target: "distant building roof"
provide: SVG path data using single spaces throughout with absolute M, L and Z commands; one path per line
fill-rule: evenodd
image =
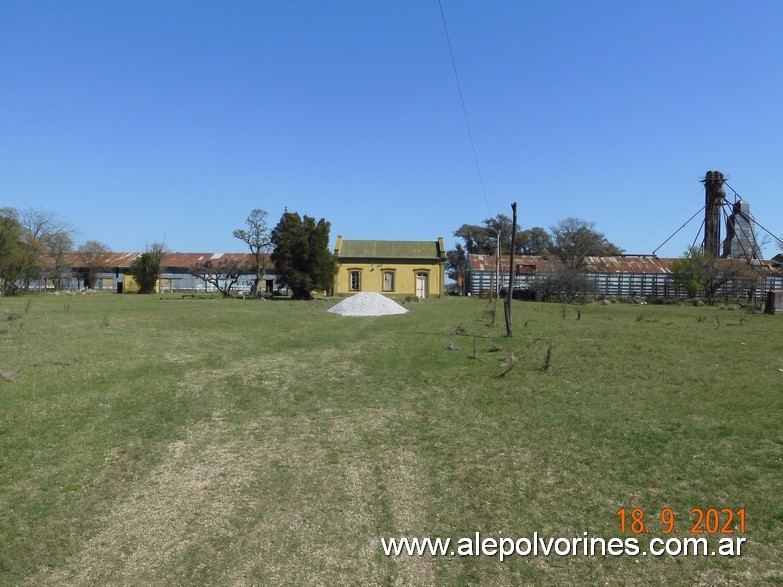
M 445 252 L 442 239 L 431 241 L 395 241 L 373 240 L 345 240 L 339 235 L 334 253 L 340 258 L 396 259 L 434 259 L 445 258 Z
M 613 256 L 599 257 L 591 256 L 586 258 L 587 271 L 594 271 L 600 273 L 641 273 L 652 274 L 671 273 L 671 266 L 678 259 L 668 258 L 660 258 L 649 256 Z
M 186 253 L 174 252 L 165 254 L 161 263 L 164 268 L 188 268 L 198 263 L 208 260 L 218 261 L 220 259 L 236 259 L 249 264 L 253 263 L 253 256 L 248 253 Z M 143 253 L 137 252 L 112 252 L 105 254 L 102 258 L 101 264 L 109 268 L 126 268 Z M 73 266 L 78 267 L 84 264 L 81 255 L 77 252 L 72 252 L 68 258 Z M 273 265 L 267 255 L 267 267 Z
M 662 274 L 671 272 L 672 265 L 678 258 L 662 258 L 646 255 L 620 255 L 603 257 L 591 256 L 585 258 L 585 271 L 605 274 L 612 273 Z M 525 274 L 532 274 L 540 272 L 554 272 L 563 265 L 555 255 L 534 256 L 528 255 L 515 255 L 514 262 L 518 273 Z M 468 268 L 472 271 L 495 271 L 495 256 L 489 255 L 469 254 L 468 259 Z M 776 273 L 780 271 L 783 260 L 783 253 L 778 263 L 774 260 L 763 260 L 758 262 L 758 266 L 768 273 Z M 501 255 L 500 260 L 500 270 L 507 272 L 509 264 L 509 256 Z
M 649 256 L 629 256 L 622 255 L 601 257 L 590 256 L 585 258 L 585 270 L 601 273 L 670 273 L 672 264 L 676 259 L 660 258 Z M 514 263 L 520 273 L 554 272 L 563 265 L 556 256 L 552 255 L 535 256 L 531 255 L 515 255 Z M 495 267 L 495 256 L 471 254 L 469 258 L 469 269 L 476 271 L 493 271 Z M 509 257 L 504 255 L 500 259 L 500 266 L 502 271 L 508 271 Z
M 542 271 L 544 272 L 557 270 L 561 264 L 554 256 L 549 256 L 515 255 L 514 263 L 518 266 L 533 267 L 535 272 Z M 494 271 L 496 263 L 494 255 L 468 254 L 468 266 L 471 271 Z M 508 271 L 510 258 L 501 254 L 500 261 L 500 267 L 501 271 Z

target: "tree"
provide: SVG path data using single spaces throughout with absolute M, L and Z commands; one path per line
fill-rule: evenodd
M 18 281 L 22 272 L 20 260 L 20 255 L 22 254 L 23 244 L 22 240 L 23 230 L 19 222 L 8 213 L 8 209 L 3 209 L 0 213 L 0 280 L 2 280 L 2 290 L 5 295 L 10 295 L 16 292 L 19 286 Z
M 59 290 L 67 283 L 71 268 L 66 255 L 71 252 L 73 248 L 73 241 L 69 233 L 63 231 L 45 235 L 43 239 L 43 243 L 48 260 L 48 262 L 44 267 L 43 275 L 45 279 L 50 281 L 55 290 Z
M 447 276 L 457 282 L 460 286 L 461 293 L 464 294 L 466 285 L 467 275 L 467 255 L 461 244 L 457 242 L 455 250 L 446 251 L 446 266 Z
M 63 232 L 68 233 L 72 233 L 72 229 L 68 223 L 63 221 L 59 220 L 56 214 L 43 210 L 32 208 L 17 211 L 19 221 L 27 233 L 33 238 L 37 240 L 42 240 L 47 235 Z
M 553 244 L 551 236 L 542 227 L 532 227 L 532 228 L 519 232 L 517 239 L 517 252 L 527 255 L 545 255 L 551 251 Z
M 556 271 L 536 283 L 536 294 L 543 300 L 554 298 L 559 302 L 570 303 L 580 296 L 583 299 L 588 296 L 596 293 L 597 287 L 594 281 L 590 279 L 584 272 L 564 265 Z
M 16 272 L 15 280 L 23 290 L 29 290 L 32 281 L 42 276 L 43 270 L 43 256 L 44 248 L 43 243 L 34 239 L 24 230 L 19 245 L 11 258 L 11 264 L 14 268 Z
M 692 297 L 701 294 L 709 305 L 715 305 L 718 292 L 722 289 L 736 293 L 742 292 L 753 289 L 759 282 L 761 277 L 754 267 L 744 260 L 734 259 L 723 259 L 704 251 L 695 246 L 688 249 L 683 256 L 672 264 L 672 279 L 675 289 L 685 292 Z
M 32 208 L 22 210 L 8 207 L 0 209 L 0 214 L 16 221 L 21 231 L 21 249 L 16 252 L 18 275 L 17 279 L 21 288 L 28 289 L 33 280 L 45 281 L 50 278 L 58 288 L 66 271 L 65 254 L 71 251 L 73 244 L 71 237 L 73 230 L 66 222 L 59 220 L 54 213 Z
M 466 254 L 474 254 L 495 255 L 497 251 L 498 235 L 500 235 L 500 242 L 501 254 L 509 254 L 511 245 L 512 229 L 512 219 L 505 215 L 499 214 L 493 218 L 485 219 L 482 226 L 477 225 L 463 224 L 458 230 L 454 232 L 454 236 L 462 238 L 465 243 Z
M 498 237 L 500 237 L 500 251 L 501 255 L 510 255 L 512 243 L 512 233 L 515 229 L 511 218 L 503 214 L 498 214 L 493 218 L 485 219 L 483 222 L 487 237 L 487 244 L 493 248 L 490 254 L 494 255 L 497 251 Z
M 464 241 L 467 254 L 495 254 L 494 244 L 490 242 L 485 228 L 477 225 L 463 224 L 453 233 L 455 237 L 461 238 Z
M 498 233 L 500 236 L 500 255 L 507 255 L 511 253 L 512 231 L 512 219 L 503 214 L 498 214 L 493 218 L 485 219 L 481 225 L 464 224 L 452 234 L 465 242 L 464 250 L 466 254 L 496 255 L 497 251 Z M 552 240 L 549 234 L 542 227 L 534 227 L 529 229 L 516 233 L 515 252 L 519 254 L 532 255 L 540 255 L 550 253 L 552 246 Z
M 561 220 L 555 225 L 550 227 L 552 238 L 551 252 L 555 254 L 565 266 L 577 271 L 583 269 L 588 256 L 609 256 L 621 254 L 623 250 L 608 241 L 604 234 L 594 230 L 595 223 L 571 217 Z
M 311 291 L 316 289 L 331 290 L 337 267 L 336 259 L 329 249 L 329 237 L 330 223 L 322 219 L 317 222 L 309 216 L 300 217 L 298 213 L 291 213 L 286 210 L 270 235 L 273 248 L 271 257 L 275 264 L 280 282 L 291 290 L 293 299 L 312 299 Z
M 247 244 L 254 259 L 254 267 L 256 274 L 250 291 L 251 295 L 258 295 L 259 284 L 262 279 L 268 253 L 271 244 L 270 237 L 266 221 L 267 215 L 266 211 L 258 209 L 253 209 L 245 221 L 247 229 L 237 229 L 233 231 L 233 236 Z
M 162 268 L 162 261 L 166 253 L 166 249 L 165 245 L 158 243 L 154 243 L 149 249 L 131 262 L 129 269 L 129 273 L 134 279 L 138 285 L 140 294 L 145 294 L 154 293 Z
M 240 278 L 244 264 L 239 259 L 226 257 L 221 257 L 213 263 L 211 259 L 197 263 L 189 268 L 189 272 L 202 280 L 207 284 L 213 285 L 225 298 L 230 297 L 231 290 Z
M 80 259 L 83 266 L 86 271 L 85 276 L 85 285 L 89 288 L 94 288 L 98 273 L 106 269 L 106 257 L 111 252 L 109 246 L 99 241 L 88 240 L 77 248 L 77 254 Z

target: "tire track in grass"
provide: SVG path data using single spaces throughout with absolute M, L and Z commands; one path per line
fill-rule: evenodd
M 170 444 L 164 461 L 138 483 L 115 506 L 102 522 L 103 529 L 85 543 L 81 551 L 60 568 L 40 571 L 28 584 L 35 585 L 112 585 L 159 584 L 168 580 L 176 584 L 177 574 L 169 574 L 185 550 L 205 537 L 230 536 L 232 532 L 232 520 L 239 502 L 243 499 L 241 489 L 248 480 L 248 472 L 240 455 L 225 445 L 212 441 L 221 436 L 223 425 L 214 420 L 193 430 L 183 439 Z
M 390 468 L 386 482 L 394 530 L 393 537 L 423 538 L 430 534 L 426 521 L 427 487 L 427 477 L 421 472 L 421 466 L 415 453 L 407 448 L 400 448 L 389 460 Z M 437 584 L 436 559 L 428 553 L 421 556 L 416 555 L 410 556 L 404 554 L 393 558 L 398 567 L 398 573 L 395 579 L 395 585 L 428 586 Z
M 382 571 L 376 556 L 377 541 L 373 539 L 372 460 L 361 446 L 363 436 L 377 427 L 380 419 L 374 410 L 348 412 L 326 409 L 317 419 L 302 415 L 292 420 L 275 417 L 264 419 L 251 433 L 259 435 L 259 450 L 253 457 L 257 466 L 255 484 L 250 491 L 266 504 L 250 512 L 253 517 L 236 547 L 242 554 L 226 578 L 227 584 L 239 585 L 276 584 L 304 584 L 327 585 L 347 584 L 366 585 L 379 584 Z
M 372 467 L 379 453 L 362 441 L 382 430 L 385 411 L 372 408 L 346 410 L 327 402 L 305 413 L 283 408 L 296 382 L 286 372 L 302 358 L 276 356 L 231 362 L 222 369 L 195 369 L 184 376 L 178 393 L 189 400 L 219 405 L 232 384 L 257 385 L 274 380 L 277 391 L 268 408 L 248 415 L 235 407 L 215 408 L 211 418 L 193 425 L 183 438 L 167 445 L 162 461 L 147 474 L 136 479 L 93 526 L 100 529 L 84 541 L 79 551 L 57 568 L 42 568 L 29 580 L 28 585 L 129 585 L 203 583 L 251 584 L 294 583 L 323 584 L 377 584 L 383 573 L 376 555 L 377 541 L 373 527 Z M 354 368 L 349 358 L 340 362 L 327 355 L 312 358 L 311 363 L 332 362 L 324 379 L 338 381 Z

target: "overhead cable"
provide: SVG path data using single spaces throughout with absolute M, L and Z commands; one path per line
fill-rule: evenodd
M 699 210 L 672 234 L 651 253 L 654 255 L 661 248 L 670 240 L 681 230 L 688 224 L 699 214 L 705 209 L 703 205 Z
M 455 77 L 468 134 L 480 183 L 487 208 L 491 214 L 491 209 L 489 203 L 476 149 L 469 121 L 466 107 L 459 77 L 446 21 L 441 2 L 441 0 L 437 0 L 440 11 Z

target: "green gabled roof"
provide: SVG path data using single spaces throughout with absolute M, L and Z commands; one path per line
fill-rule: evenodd
M 413 258 L 432 259 L 439 258 L 440 254 L 437 241 L 392 241 L 370 240 L 342 240 L 341 246 L 338 253 L 338 257 L 345 258 L 362 258 L 385 259 L 398 258 L 415 259 Z

